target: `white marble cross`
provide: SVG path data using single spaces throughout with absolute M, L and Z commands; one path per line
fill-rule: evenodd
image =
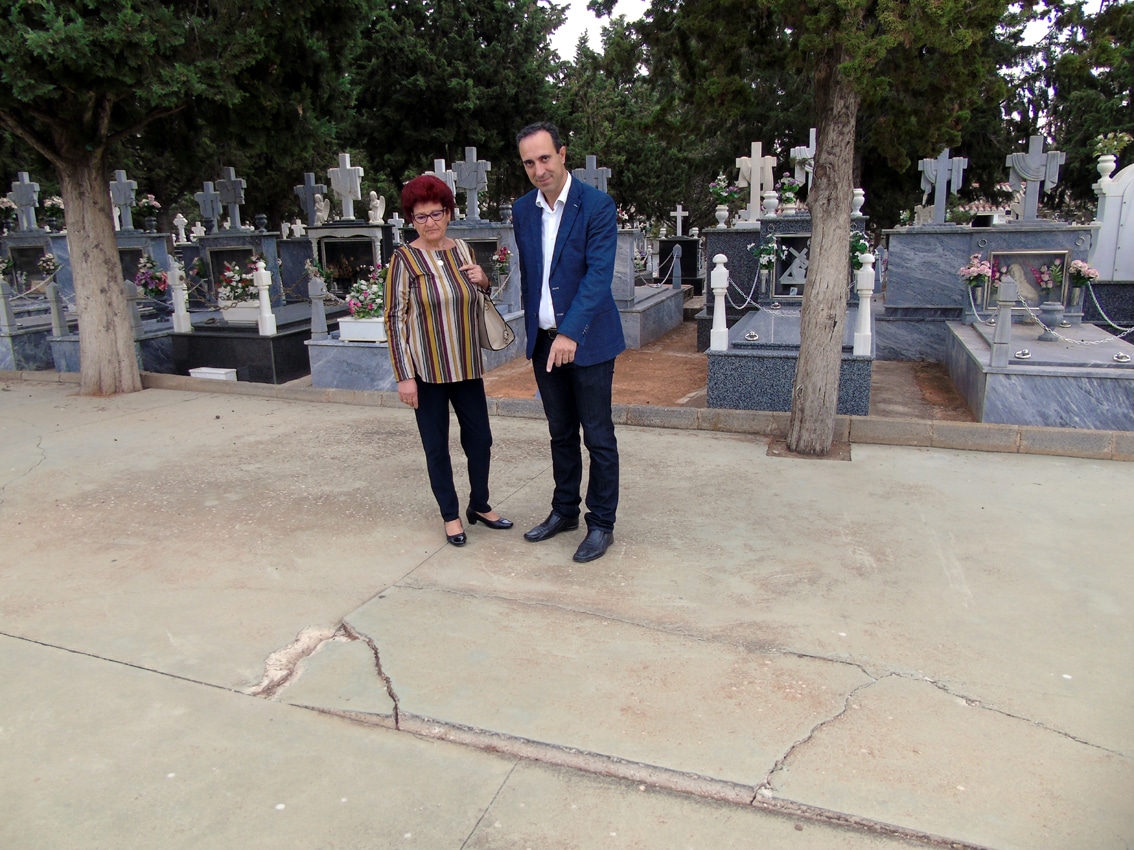
M 455 199 L 457 191 L 454 172 L 446 167 L 446 163 L 444 159 L 434 159 L 434 169 L 432 174 L 442 180 L 453 194 Z
M 966 158 L 950 158 L 948 147 L 935 159 L 924 159 L 919 161 L 918 168 L 922 175 L 923 206 L 931 189 L 934 193 L 934 207 L 932 224 L 944 224 L 946 219 L 947 200 L 949 192 L 948 187 L 951 183 L 953 192 L 959 191 L 963 173 L 969 162 Z
M 339 166 L 328 170 L 328 175 L 332 188 L 341 201 L 343 209 L 343 219 L 354 220 L 353 202 L 361 199 L 361 179 L 365 174 L 361 167 L 351 166 L 349 153 L 339 153 Z
M 306 228 L 297 217 L 293 222 L 291 228 L 293 238 L 301 238 L 305 236 Z
M 476 147 L 465 147 L 465 161 L 453 163 L 453 168 L 456 188 L 465 192 L 467 201 L 466 210 L 466 219 L 470 221 L 480 221 L 478 198 L 478 193 L 487 189 L 487 172 L 491 170 L 491 163 L 483 160 L 477 160 Z
M 806 177 L 807 186 L 809 190 L 811 186 L 817 143 L 817 132 L 816 128 L 810 128 L 809 145 L 793 147 L 790 151 L 790 157 L 795 169 L 794 178 L 802 182 Z
M 179 212 L 174 218 L 173 223 L 177 231 L 177 243 L 186 243 L 186 237 L 185 228 L 189 221 Z
M 761 218 L 761 177 L 760 170 L 763 162 L 762 147 L 762 142 L 751 142 L 750 156 L 741 156 L 736 159 L 736 165 L 739 170 L 737 185 L 741 188 L 750 188 L 750 197 L 745 214 L 745 220 L 753 222 Z
M 1007 155 L 1006 164 L 1010 168 L 1009 181 L 1012 188 L 1017 190 L 1026 183 L 1022 220 L 1027 221 L 1036 220 L 1039 200 L 1040 183 L 1042 179 L 1044 191 L 1050 191 L 1058 182 L 1060 168 L 1066 159 L 1066 153 L 1054 150 L 1043 152 L 1044 139 L 1041 135 L 1030 136 L 1028 152 Z
M 239 206 L 244 203 L 244 191 L 247 182 L 241 178 L 236 178 L 234 167 L 222 167 L 223 178 L 216 183 L 220 196 L 221 203 L 227 206 L 229 215 L 229 228 L 236 230 L 241 230 L 240 211 Z
M 317 211 L 316 203 L 316 195 L 326 195 L 326 185 L 315 183 L 315 174 L 309 172 L 304 174 L 304 183 L 294 187 L 294 191 L 300 200 L 301 207 L 307 217 L 307 226 L 315 226 Z
M 676 220 L 676 236 L 681 237 L 683 234 L 683 218 L 688 216 L 690 212 L 683 210 L 682 204 L 677 204 L 676 209 L 669 214 L 670 217 L 674 217 Z
M 195 221 L 193 226 L 190 231 L 191 234 L 194 239 L 198 239 L 207 233 L 200 221 Z
M 136 181 L 128 180 L 124 170 L 115 170 L 115 180 L 110 185 L 110 191 L 113 205 L 118 211 L 120 228 L 126 230 L 133 230 L 132 213 L 132 208 L 135 202 Z

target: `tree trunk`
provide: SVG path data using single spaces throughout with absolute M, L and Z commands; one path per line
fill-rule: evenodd
M 88 156 L 71 157 L 66 168 L 58 168 L 67 221 L 67 239 L 78 313 L 81 363 L 80 390 L 81 395 L 103 396 L 142 390 L 132 323 L 129 316 L 111 210 L 107 174 L 102 156 L 95 153 Z
M 823 455 L 830 451 L 834 434 L 848 286 L 850 219 L 855 128 L 859 98 L 850 83 L 837 67 L 844 58 L 843 51 L 831 52 L 820 62 L 816 77 L 817 136 L 813 183 L 807 200 L 813 223 L 801 318 L 801 344 L 793 387 L 793 401 L 787 441 L 788 450 L 802 454 Z

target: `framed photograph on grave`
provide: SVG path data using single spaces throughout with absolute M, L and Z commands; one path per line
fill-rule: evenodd
M 144 253 L 141 248 L 119 248 L 118 250 L 123 280 L 133 281 L 137 273 L 140 262 Z
M 777 253 L 772 294 L 777 299 L 802 299 L 809 257 L 810 234 L 792 234 L 779 234 L 775 238 Z
M 327 273 L 327 282 L 328 290 L 338 295 L 347 294 L 355 281 L 365 276 L 363 270 L 375 265 L 378 260 L 375 242 L 369 238 L 324 237 L 319 240 L 319 249 L 320 261 Z
M 984 309 L 993 309 L 997 306 L 998 280 L 1007 274 L 1018 284 L 1019 298 L 1032 309 L 1047 301 L 1066 303 L 1068 282 L 1066 272 L 1070 259 L 1068 251 L 1012 251 L 998 252 L 994 251 L 989 254 L 992 270 L 992 285 L 984 287 L 983 304 Z

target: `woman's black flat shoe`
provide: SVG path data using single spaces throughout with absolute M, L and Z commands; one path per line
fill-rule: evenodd
M 488 528 L 500 530 L 513 528 L 513 522 L 502 517 L 496 520 L 491 520 L 468 508 L 466 512 L 466 516 L 470 525 L 474 525 L 478 522 L 485 524 Z

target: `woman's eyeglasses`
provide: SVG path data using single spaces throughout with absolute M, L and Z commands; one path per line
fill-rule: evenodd
M 413 221 L 419 224 L 424 224 L 427 220 L 440 221 L 447 212 L 444 208 L 427 213 L 418 213 L 413 215 Z

